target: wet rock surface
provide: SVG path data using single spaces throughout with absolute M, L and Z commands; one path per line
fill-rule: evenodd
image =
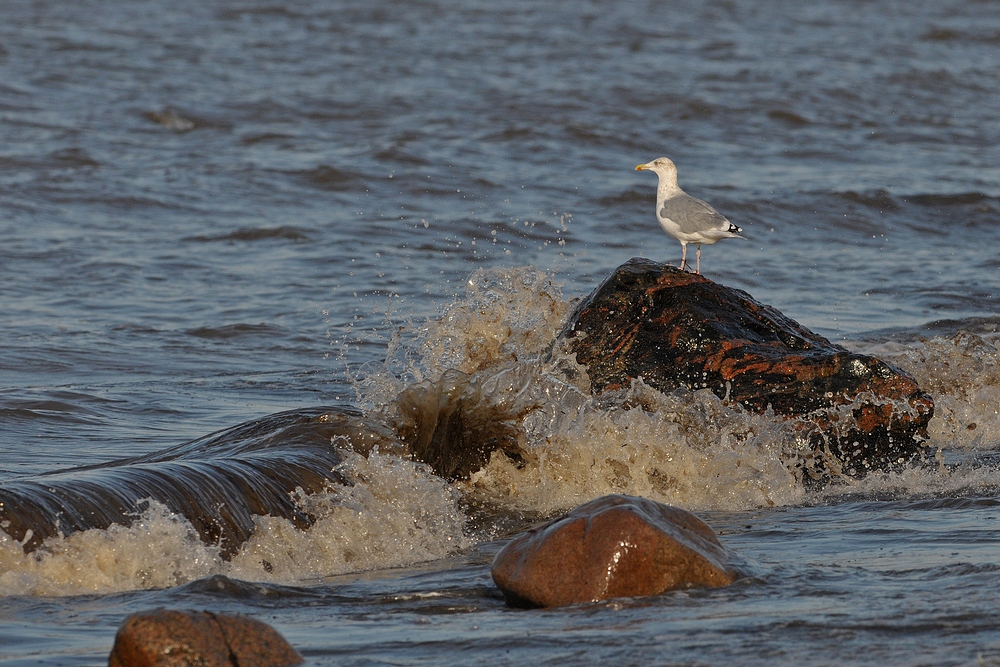
M 620 267 L 578 306 L 560 337 L 581 364 L 586 366 L 594 393 L 626 387 L 636 378 L 661 391 L 706 388 L 759 414 L 771 409 L 776 415 L 801 420 L 801 445 L 805 469 L 813 478 L 831 471 L 859 475 L 913 460 L 923 454 L 921 442 L 933 412 L 933 401 L 907 373 L 874 357 L 853 353 L 809 330 L 742 291 L 714 283 L 705 277 L 636 257 Z
M 303 658 L 280 634 L 268 625 L 249 617 L 233 616 L 203 612 L 166 610 L 162 609 L 133 615 L 125 619 L 118 631 L 109 660 L 109 667 L 177 667 L 195 665 L 206 667 L 283 667 L 302 663 Z
M 577 507 L 562 517 L 536 527 L 516 537 L 498 553 L 492 566 L 492 577 L 510 605 L 524 607 L 550 607 L 622 597 L 654 595 L 673 590 L 696 587 L 717 587 L 731 584 L 739 575 L 734 565 L 737 559 L 721 544 L 708 526 L 689 512 L 644 498 L 612 494 Z
M 204 543 L 220 545 L 223 558 L 231 557 L 255 531 L 255 516 L 266 515 L 286 518 L 299 528 L 308 528 L 316 519 L 294 502 L 297 489 L 309 495 L 346 482 L 335 469 L 343 460 L 345 447 L 366 454 L 377 445 L 383 452 L 404 453 L 402 447 L 387 428 L 370 422 L 352 412 L 331 408 L 316 408 L 274 414 L 150 455 L 5 481 L 0 487 L 0 526 L 29 552 L 36 549 L 48 538 L 94 528 L 104 529 L 113 524 L 130 525 L 152 500 L 187 519 Z

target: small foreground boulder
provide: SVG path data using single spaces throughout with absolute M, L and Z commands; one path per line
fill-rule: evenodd
M 561 517 L 536 527 L 516 537 L 497 554 L 492 566 L 492 577 L 510 605 L 521 607 L 551 607 L 623 597 L 656 595 L 667 591 L 696 587 L 717 587 L 729 585 L 740 576 L 733 564 L 737 560 L 719 541 L 711 529 L 690 512 L 643 498 L 621 495 L 608 495 L 581 505 Z
M 206 612 L 166 610 L 162 609 L 128 616 L 119 629 L 109 659 L 109 667 L 187 667 L 195 664 L 201 667 L 283 667 L 300 664 L 304 659 L 280 634 L 268 625 L 248 617 L 217 614 Z

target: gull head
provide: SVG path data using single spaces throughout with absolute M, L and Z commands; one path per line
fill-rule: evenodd
M 650 162 L 636 166 L 634 170 L 648 170 L 657 174 L 660 178 L 668 181 L 675 185 L 677 181 L 677 170 L 675 164 L 669 158 L 661 157 Z

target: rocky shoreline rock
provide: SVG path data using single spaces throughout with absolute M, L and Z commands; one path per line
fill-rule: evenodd
M 491 569 L 493 578 L 510 605 L 521 607 L 553 607 L 620 597 L 647 596 L 684 588 L 726 586 L 739 578 L 734 555 L 723 546 L 709 527 L 694 515 L 684 510 L 643 498 L 611 494 L 581 505 L 566 514 L 517 536 L 497 554 Z
M 814 478 L 832 472 L 861 476 L 873 469 L 885 469 L 920 458 L 927 425 L 933 414 L 933 401 L 907 373 L 874 357 L 853 353 L 804 327 L 742 291 L 715 283 L 702 276 L 636 257 L 620 267 L 576 307 L 560 337 L 586 368 L 595 394 L 628 386 L 636 378 L 666 393 L 681 387 L 707 389 L 756 413 L 772 411 L 778 416 L 799 421 L 805 471 Z

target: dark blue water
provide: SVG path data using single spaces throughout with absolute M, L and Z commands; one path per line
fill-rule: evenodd
M 493 465 L 468 482 L 448 485 L 414 464 L 385 455 L 349 461 L 344 471 L 364 481 L 353 494 L 324 497 L 325 521 L 309 534 L 266 521 L 242 558 L 224 562 L 173 518 L 152 510 L 130 529 L 87 532 L 52 543 L 35 557 L 0 539 L 0 664 L 102 665 L 124 614 L 157 606 L 235 611 L 270 621 L 306 654 L 308 664 L 575 664 L 993 664 L 1000 660 L 996 515 L 1000 419 L 1000 4 L 986 0 L 944 2 L 838 1 L 809 6 L 784 1 L 687 3 L 507 2 L 64 3 L 3 0 L 0 17 L 0 479 L 150 452 L 283 409 L 345 402 L 379 415 L 406 384 L 460 367 L 503 389 L 524 380 L 551 399 L 552 413 L 582 409 L 575 422 L 538 417 L 524 430 L 541 463 L 517 471 Z M 938 404 L 930 445 L 940 448 L 941 468 L 875 477 L 816 496 L 803 492 L 781 463 L 779 428 L 696 397 L 643 418 L 579 404 L 572 391 L 509 365 L 544 346 L 571 303 L 632 255 L 679 262 L 680 245 L 660 231 L 653 214 L 654 178 L 633 168 L 663 154 L 676 161 L 684 190 L 711 202 L 750 237 L 703 248 L 702 272 L 851 347 L 880 353 L 914 373 Z M 546 514 L 615 490 L 649 496 L 698 511 L 731 547 L 758 563 L 758 575 L 727 589 L 542 612 L 508 611 L 489 582 L 488 563 L 506 534 L 462 514 L 469 498 L 503 517 Z M 674 464 L 674 487 L 649 486 L 644 469 Z M 255 569 L 263 553 L 275 571 Z

